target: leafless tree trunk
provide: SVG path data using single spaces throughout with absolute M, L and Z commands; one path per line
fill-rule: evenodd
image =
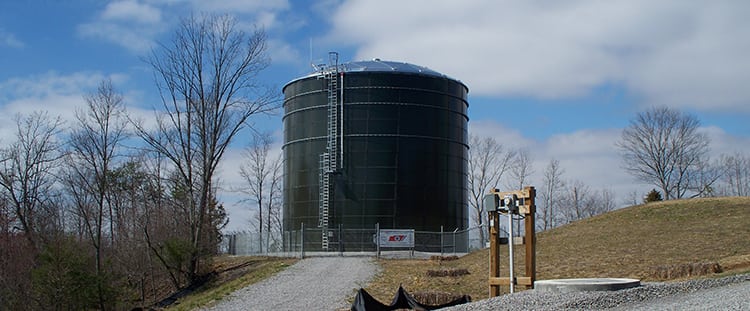
M 522 149 L 517 152 L 516 157 L 509 169 L 509 171 L 511 178 L 508 185 L 511 189 L 515 189 L 522 190 L 524 187 L 528 177 L 532 175 L 534 172 L 532 165 L 532 160 L 531 155 L 528 149 Z
M 643 199 L 643 195 L 639 194 L 638 191 L 632 190 L 634 191 L 629 192 L 624 202 L 624 204 L 628 205 L 633 206 L 637 205 L 641 203 Z
M 601 189 L 597 195 L 597 203 L 595 204 L 592 216 L 595 215 L 601 214 L 615 210 L 617 206 L 616 204 L 615 197 L 616 197 L 615 192 L 610 189 Z
M 136 123 L 138 134 L 155 150 L 169 159 L 184 190 L 184 203 L 187 208 L 187 213 L 190 241 L 192 247 L 188 275 L 191 281 L 200 276 L 202 260 L 215 251 L 217 245 L 211 245 L 205 231 L 207 225 L 214 223 L 210 218 L 215 185 L 214 174 L 219 163 L 233 139 L 246 125 L 251 116 L 271 109 L 275 95 L 258 85 L 257 75 L 268 66 L 269 60 L 266 54 L 266 38 L 262 29 L 248 35 L 238 28 L 236 20 L 228 16 L 204 16 L 200 18 L 191 17 L 183 20 L 171 43 L 162 45 L 148 60 L 156 72 L 158 86 L 162 95 L 162 114 L 157 121 L 157 129 L 152 131 Z
M 517 154 L 515 159 L 509 169 L 511 177 L 508 182 L 508 188 L 513 189 L 522 190 L 526 186 L 527 178 L 534 173 L 531 155 L 528 149 L 520 149 Z M 514 220 L 513 222 L 517 228 L 513 231 L 518 237 L 523 235 L 521 221 Z
M 744 155 L 736 152 L 735 154 L 722 156 L 721 161 L 722 169 L 724 173 L 723 180 L 727 187 L 726 194 L 736 196 L 750 196 L 750 156 Z
M 42 223 L 42 216 L 54 183 L 54 173 L 62 156 L 61 145 L 57 139 L 61 131 L 62 121 L 58 118 L 52 118 L 46 113 L 36 112 L 27 117 L 16 116 L 16 122 L 17 128 L 15 141 L 0 151 L 0 186 L 4 190 L 0 193 L 13 208 L 15 216 L 32 248 L 38 249 L 38 235 L 48 224 Z
M 690 187 L 691 181 L 690 177 L 697 164 L 704 159 L 708 152 L 709 138 L 704 134 L 698 132 L 700 122 L 696 117 L 668 108 L 654 108 L 637 114 L 628 127 L 622 131 L 621 139 L 617 144 L 622 153 L 626 170 L 641 181 L 653 184 L 661 189 L 666 200 L 682 197 Z
M 162 154 L 154 151 L 154 157 L 143 155 L 143 159 L 140 163 L 144 164 L 145 181 L 143 185 L 144 199 L 143 209 L 140 216 L 140 230 L 143 234 L 143 240 L 148 250 L 147 254 L 151 260 L 151 254 L 157 258 L 153 261 L 158 261 L 165 270 L 168 278 L 176 290 L 181 288 L 182 284 L 179 273 L 185 273 L 179 267 L 167 261 L 165 257 L 165 245 L 171 237 L 185 234 L 187 228 L 181 225 L 181 209 L 170 201 L 167 194 L 169 190 L 164 181 L 165 162 Z M 158 279 L 153 277 L 153 271 L 151 279 Z
M 271 172 L 268 166 L 268 156 L 272 139 L 269 133 L 255 134 L 252 145 L 247 148 L 244 153 L 245 162 L 240 167 L 240 174 L 248 187 L 240 190 L 244 193 L 251 196 L 253 202 L 256 206 L 257 210 L 256 217 L 257 217 L 258 241 L 259 252 L 263 252 L 264 230 L 263 230 L 265 222 L 263 210 L 268 196 L 266 183 Z
M 570 182 L 567 191 L 563 197 L 562 213 L 567 223 L 594 216 L 614 210 L 616 207 L 614 192 L 608 189 L 604 189 L 597 191 L 593 191 L 589 186 L 578 180 Z
M 282 234 L 283 227 L 281 226 L 282 222 L 282 213 L 281 209 L 282 205 L 282 194 L 283 176 L 282 172 L 283 166 L 283 154 L 281 152 L 271 163 L 270 170 L 271 170 L 269 189 L 269 196 L 266 208 L 267 211 L 266 224 L 267 231 L 266 242 L 268 248 L 271 244 L 272 235 L 275 242 Z
M 692 191 L 693 195 L 690 198 L 701 197 L 712 197 L 717 195 L 717 192 L 715 188 L 715 183 L 725 174 L 723 165 L 719 162 L 709 162 L 708 156 L 706 158 L 696 162 L 693 170 L 691 170 L 689 178 L 690 182 L 688 189 Z
M 581 181 L 576 180 L 571 182 L 565 199 L 566 207 L 564 211 L 566 222 L 568 223 L 584 218 L 584 210 L 590 195 L 589 187 L 582 183 Z
M 268 217 L 268 227 L 271 233 L 271 238 L 279 250 L 282 242 L 283 244 L 283 223 L 282 198 L 283 192 L 282 188 L 283 184 L 283 168 L 284 162 L 282 153 L 280 153 L 272 163 L 271 186 L 272 200 L 269 200 L 267 209 L 269 212 Z
M 273 214 L 279 212 L 272 210 L 278 207 L 278 203 L 281 195 L 281 154 L 274 160 L 269 159 L 271 149 L 272 139 L 269 133 L 255 134 L 251 147 L 250 145 L 244 152 L 244 162 L 240 168 L 240 174 L 243 178 L 247 187 L 243 187 L 240 191 L 250 196 L 258 211 L 256 215 L 258 227 L 258 238 L 259 250 L 262 252 L 268 248 L 270 241 L 270 237 L 273 232 L 272 223 Z M 265 225 L 265 233 L 263 230 Z
M 96 92 L 85 96 L 86 110 L 76 112 L 77 124 L 71 134 L 69 155 L 70 159 L 70 173 L 68 179 L 68 187 L 75 198 L 81 218 L 85 225 L 94 250 L 97 275 L 101 280 L 104 273 L 103 268 L 104 231 L 109 229 L 110 245 L 114 244 L 115 236 L 114 228 L 116 220 L 113 211 L 112 192 L 113 180 L 112 172 L 116 165 L 116 160 L 119 145 L 126 137 L 126 121 L 122 95 L 116 92 L 110 80 L 106 80 L 101 82 Z M 98 285 L 100 309 L 107 309 L 106 300 L 101 282 Z
M 540 201 L 544 204 L 540 211 L 541 220 L 541 229 L 544 230 L 554 228 L 555 224 L 554 225 L 557 211 L 556 207 L 559 206 L 560 202 L 559 194 L 563 191 L 564 183 L 561 176 L 564 174 L 564 169 L 560 167 L 559 161 L 553 158 L 548 164 L 543 173 L 543 184 L 540 193 Z
M 484 219 L 486 217 L 482 200 L 484 196 L 491 188 L 496 187 L 505 173 L 513 163 L 517 151 L 506 149 L 493 138 L 489 137 L 482 138 L 473 134 L 469 138 L 469 190 L 470 194 L 469 205 L 472 209 L 473 213 L 474 221 L 480 227 L 485 224 Z M 484 229 L 479 229 L 479 240 L 483 246 L 486 240 Z

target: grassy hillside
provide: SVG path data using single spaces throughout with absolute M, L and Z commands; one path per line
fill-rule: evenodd
M 213 270 L 217 273 L 211 281 L 196 291 L 180 299 L 174 304 L 165 309 L 170 310 L 178 311 L 183 310 L 193 310 L 202 307 L 210 306 L 214 304 L 235 291 L 268 278 L 283 270 L 298 261 L 293 258 L 261 257 L 241 256 L 218 256 L 213 263 Z
M 724 271 L 750 271 L 750 197 L 735 197 L 668 201 L 630 207 L 576 222 L 537 235 L 537 279 L 593 277 L 631 277 L 647 281 L 660 279 L 656 271 L 685 269 L 700 263 L 718 263 Z M 366 290 L 382 301 L 389 301 L 400 283 L 410 292 L 439 291 L 460 294 L 470 294 L 474 300 L 487 298 L 488 250 L 482 250 L 452 261 L 418 260 L 381 260 L 382 272 Z M 470 274 L 457 277 L 427 277 L 427 270 L 441 270 L 467 269 Z M 516 273 L 519 277 L 523 271 L 523 247 L 516 246 Z M 503 266 L 507 266 L 507 249 L 503 246 L 504 253 L 502 258 Z M 501 275 L 508 275 L 507 270 Z

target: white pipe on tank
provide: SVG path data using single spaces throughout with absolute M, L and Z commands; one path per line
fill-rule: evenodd
M 340 94 L 339 98 L 340 104 L 340 167 L 343 171 L 344 167 L 344 110 L 344 72 L 340 72 Z

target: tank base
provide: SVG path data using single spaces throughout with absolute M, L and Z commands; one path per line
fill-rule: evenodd
M 565 279 L 543 280 L 534 282 L 534 289 L 540 291 L 563 293 L 587 291 L 612 291 L 636 287 L 640 286 L 640 280 L 623 278 L 581 278 L 579 279 Z

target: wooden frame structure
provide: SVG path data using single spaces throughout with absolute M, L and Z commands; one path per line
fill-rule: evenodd
M 514 277 L 513 285 L 524 285 L 528 290 L 533 288 L 536 275 L 536 257 L 535 246 L 536 242 L 535 227 L 535 200 L 536 192 L 534 187 L 526 187 L 522 190 L 505 192 L 501 192 L 496 189 L 492 189 L 489 193 L 498 195 L 501 200 L 507 195 L 515 195 L 517 198 L 518 214 L 524 216 L 525 228 L 525 235 L 524 239 L 525 251 L 525 275 L 522 277 Z M 500 286 L 511 286 L 510 277 L 500 277 L 500 235 L 499 237 L 500 215 L 508 213 L 498 209 L 493 210 L 488 210 L 489 224 L 490 253 L 489 282 L 489 297 L 495 297 L 500 295 Z M 509 237 L 508 243 L 513 243 L 513 237 Z

